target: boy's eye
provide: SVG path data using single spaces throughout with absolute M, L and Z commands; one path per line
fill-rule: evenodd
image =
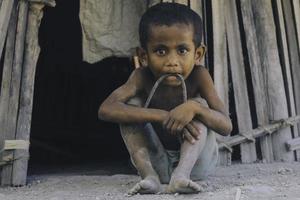
M 156 52 L 156 54 L 162 56 L 160 55 L 165 55 L 166 54 L 166 50 L 162 49 L 158 49 L 154 52 Z
M 178 48 L 178 53 L 183 55 L 187 53 L 189 51 L 185 48 L 180 48 L 179 50 Z

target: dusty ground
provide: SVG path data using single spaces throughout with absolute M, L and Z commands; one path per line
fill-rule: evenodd
M 122 172 L 106 166 L 102 166 L 96 170 L 88 169 L 82 170 L 66 169 L 63 173 L 49 172 L 48 174 L 32 175 L 29 176 L 29 183 L 27 186 L 15 188 L 12 187 L 0 188 L 0 200 L 62 200 L 66 199 L 74 200 L 78 199 L 89 200 L 135 200 L 139 199 L 148 200 L 160 200 L 164 199 L 169 200 L 194 200 L 198 199 L 211 200 L 234 200 L 238 190 L 241 190 L 241 199 L 262 200 L 272 199 L 277 200 L 282 199 L 300 200 L 300 162 L 288 164 L 283 163 L 265 164 L 254 164 L 246 165 L 236 164 L 229 167 L 219 167 L 214 175 L 210 176 L 208 180 L 200 183 L 204 189 L 203 193 L 192 195 L 138 195 L 131 197 L 124 196 L 127 190 L 135 184 L 139 179 L 136 175 L 130 174 L 118 174 Z

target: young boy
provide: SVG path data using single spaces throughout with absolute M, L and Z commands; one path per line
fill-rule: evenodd
M 213 130 L 222 135 L 228 135 L 232 129 L 231 122 L 220 99 L 216 94 L 211 77 L 206 69 L 199 65 L 205 54 L 205 47 L 201 45 L 202 29 L 201 18 L 187 6 L 174 3 L 160 3 L 148 9 L 142 17 L 139 27 L 140 42 L 139 57 L 143 67 L 134 70 L 126 83 L 114 91 L 103 103 L 99 109 L 99 119 L 120 123 L 121 133 L 134 165 L 142 179 L 129 192 L 130 196 L 137 193 L 156 193 L 163 192 L 162 184 L 168 184 L 165 192 L 174 193 L 195 193 L 200 191 L 200 186 L 191 180 L 199 180 L 205 178 L 215 167 L 218 157 L 218 148 Z M 171 74 L 158 87 L 153 97 L 149 108 L 142 108 L 154 84 L 158 78 L 166 74 Z M 188 100 L 183 103 L 181 82 L 175 74 L 181 75 L 185 80 Z

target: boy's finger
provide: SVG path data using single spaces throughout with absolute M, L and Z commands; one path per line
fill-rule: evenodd
M 173 125 L 175 120 L 174 119 L 170 119 L 166 125 L 166 127 L 167 131 L 171 132 L 172 125 Z
M 195 140 L 186 128 L 184 128 L 183 131 L 184 137 L 189 143 L 194 144 L 195 142 Z
M 199 139 L 200 133 L 196 128 L 194 128 L 196 127 L 191 124 L 187 124 L 186 126 L 188 130 L 195 139 Z
M 190 122 L 190 123 L 193 127 L 197 129 L 198 132 L 201 132 L 201 128 L 200 130 L 199 126 L 197 126 L 197 124 L 193 121 Z
M 180 134 L 181 133 L 184 126 L 182 126 L 182 124 L 178 121 L 175 120 L 174 125 L 173 123 L 172 130 L 171 129 L 172 133 L 176 134 Z

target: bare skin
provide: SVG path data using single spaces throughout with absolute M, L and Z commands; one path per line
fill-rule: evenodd
M 150 32 L 150 37 L 145 50 L 140 49 L 140 57 L 144 65 L 149 67 L 143 67 L 134 71 L 126 83 L 112 93 L 103 103 L 99 109 L 99 118 L 105 120 L 123 124 L 139 124 L 148 122 L 154 124 L 162 129 L 156 129 L 157 136 L 162 143 L 157 145 L 157 156 L 159 157 L 168 145 L 166 141 L 170 141 L 179 135 L 183 135 L 185 140 L 180 147 L 180 160 L 178 165 L 171 176 L 166 180 L 162 180 L 162 175 L 154 169 L 154 164 L 150 158 L 150 149 L 144 133 L 133 134 L 129 131 L 121 134 L 124 140 L 130 155 L 142 179 L 142 181 L 135 185 L 128 193 L 132 195 L 138 193 L 156 193 L 161 192 L 162 188 L 161 183 L 168 183 L 167 192 L 176 193 L 193 193 L 201 191 L 201 187 L 190 179 L 190 173 L 204 146 L 207 134 L 206 127 L 207 127 L 223 135 L 227 135 L 231 132 L 232 126 L 223 104 L 219 98 L 214 88 L 212 80 L 207 70 L 204 67 L 194 66 L 200 63 L 205 51 L 202 46 L 196 48 L 193 41 L 193 30 L 190 25 L 182 24 L 175 24 L 170 26 L 152 26 Z M 193 98 L 200 94 L 202 98 L 206 100 L 208 106 L 192 100 L 182 103 L 182 90 L 180 85 L 180 81 L 173 76 L 167 78 L 157 90 L 151 102 L 151 108 L 144 108 L 132 106 L 125 103 L 130 99 L 137 96 L 146 98 L 155 82 L 160 76 L 167 73 L 175 73 L 180 74 L 184 77 L 187 88 L 188 99 Z

